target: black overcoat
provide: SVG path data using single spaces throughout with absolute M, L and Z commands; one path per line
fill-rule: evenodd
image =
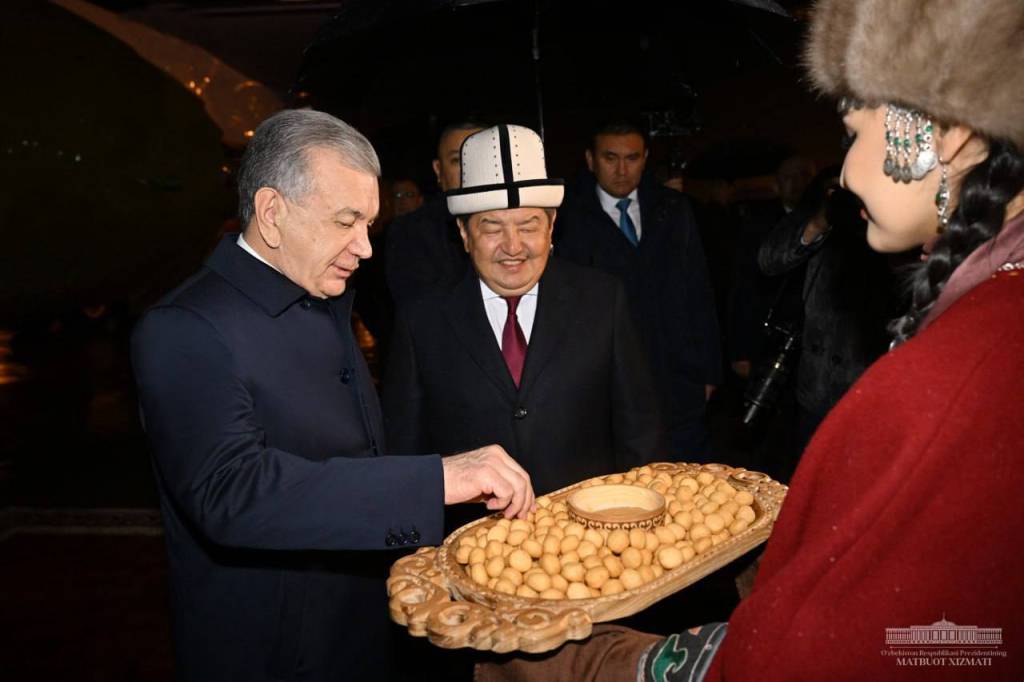
M 597 194 L 595 177 L 587 172 L 573 184 L 559 213 L 554 234 L 555 252 L 562 258 L 615 275 L 624 283 L 630 307 L 642 337 L 663 404 L 664 419 L 676 458 L 691 459 L 706 446 L 699 435 L 703 425 L 705 399 L 704 384 L 721 384 L 721 343 L 707 266 L 689 200 L 680 193 L 644 180 L 637 190 L 641 211 L 641 239 L 635 249 L 601 206 Z
M 442 539 L 443 479 L 439 456 L 384 457 L 382 416 L 372 381 L 352 334 L 349 317 L 353 294 L 326 301 L 311 299 L 300 287 L 242 250 L 228 234 L 203 269 L 145 314 L 134 334 L 132 352 L 145 429 L 151 443 L 170 564 L 172 620 L 178 680 L 214 681 L 387 679 L 390 661 L 385 581 L 393 547 L 437 544 Z
M 393 453 L 435 452 L 452 453 L 498 442 L 528 471 L 539 495 L 592 476 L 613 472 L 658 459 L 662 454 L 660 421 L 652 381 L 620 286 L 612 277 L 551 257 L 541 279 L 538 304 L 520 387 L 516 388 L 487 319 L 477 275 L 472 271 L 450 291 L 432 294 L 400 312 L 383 394 L 389 445 Z

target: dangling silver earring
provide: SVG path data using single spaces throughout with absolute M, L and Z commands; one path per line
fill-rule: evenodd
M 898 138 L 893 124 L 894 106 L 888 105 L 886 111 L 884 125 L 885 129 L 886 155 L 883 165 L 883 171 L 886 176 L 893 178 L 895 183 L 898 179 L 895 144 Z
M 948 165 L 940 159 L 938 160 L 941 170 L 941 175 L 940 182 L 935 199 L 936 208 L 938 216 L 938 233 L 942 234 L 948 226 L 949 220 L 949 213 L 950 191 L 948 183 Z
M 932 146 L 933 134 L 933 123 L 927 116 L 918 111 L 909 109 L 890 103 L 887 107 L 884 121 L 885 133 L 886 155 L 883 164 L 883 173 L 895 182 L 909 183 L 913 180 L 922 180 L 936 165 L 937 156 Z
M 911 166 L 911 175 L 914 180 L 922 180 L 937 164 L 937 154 L 932 146 L 933 134 L 933 124 L 931 120 L 919 113 L 915 114 L 915 126 L 916 130 L 914 141 L 917 148 L 917 155 Z

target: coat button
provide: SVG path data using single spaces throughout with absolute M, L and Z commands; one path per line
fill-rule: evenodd
M 408 536 L 411 543 L 418 543 L 421 538 L 420 534 L 415 529 L 410 532 Z
M 839 366 L 842 362 L 842 358 L 839 354 L 835 354 L 831 356 L 831 363 L 835 366 Z
M 352 376 L 352 372 L 350 368 L 343 368 L 339 373 L 339 378 L 340 382 L 344 384 L 348 384 L 351 380 Z
M 385 543 L 388 547 L 392 547 L 399 543 L 399 539 L 392 533 L 388 533 L 385 539 Z
M 307 298 L 303 298 L 300 303 L 300 307 L 305 310 L 310 310 L 312 305 L 309 299 Z
M 513 417 L 518 420 L 524 419 L 528 413 L 527 409 L 522 407 L 518 407 L 513 414 Z

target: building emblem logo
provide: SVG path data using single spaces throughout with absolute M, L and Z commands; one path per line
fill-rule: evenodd
M 1003 644 L 1002 627 L 981 627 L 974 625 L 961 625 L 947 620 L 944 613 L 942 619 L 928 625 L 912 625 L 904 627 L 887 627 L 885 634 L 886 649 L 882 650 L 882 655 L 893 659 L 897 667 L 993 667 L 993 659 L 1006 657 L 1006 652 L 998 648 Z

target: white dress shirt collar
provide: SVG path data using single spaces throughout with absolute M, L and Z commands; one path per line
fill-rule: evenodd
M 271 264 L 254 250 L 247 242 L 244 238 L 243 234 L 239 233 L 237 241 L 238 246 L 255 258 L 270 267 L 279 272 L 281 271 Z
M 501 349 L 502 335 L 508 312 L 508 306 L 503 298 L 480 280 L 480 289 L 488 321 L 494 334 L 499 348 Z M 539 286 L 539 281 L 521 297 L 516 311 L 516 315 L 527 343 L 529 343 L 536 314 L 538 300 Z
M 618 227 L 620 216 L 620 212 L 616 204 L 621 199 L 611 195 L 607 192 L 597 183 L 597 195 L 602 208 L 609 216 Z M 627 212 L 632 220 L 639 240 L 642 236 L 641 213 L 638 198 L 638 191 L 635 189 L 626 197 L 632 200 L 627 208 Z

